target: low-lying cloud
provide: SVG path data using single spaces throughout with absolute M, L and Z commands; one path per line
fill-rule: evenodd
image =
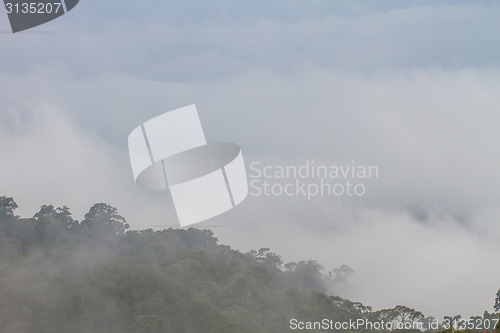
M 129 132 L 142 122 L 167 111 L 196 102 L 208 141 L 231 141 L 241 145 L 247 164 L 257 161 L 267 164 L 299 164 L 309 159 L 324 164 L 357 164 L 377 165 L 381 174 L 367 185 L 367 194 L 360 198 L 300 198 L 250 197 L 236 209 L 200 225 L 212 227 L 222 242 L 245 251 L 267 246 L 288 260 L 318 259 L 328 270 L 346 263 L 356 270 L 342 295 L 380 308 L 402 303 L 419 309 L 427 315 L 476 314 L 491 308 L 500 273 L 494 264 L 500 230 L 496 222 L 500 212 L 500 157 L 497 153 L 499 109 L 498 6 L 490 1 L 481 6 L 453 2 L 445 6 L 412 6 L 344 8 L 340 3 L 329 9 L 298 13 L 304 4 L 284 12 L 266 7 L 265 15 L 251 5 L 247 17 L 237 10 L 235 18 L 217 7 L 202 15 L 180 7 L 176 9 L 188 16 L 170 21 L 144 6 L 136 19 L 130 6 L 124 6 L 121 21 L 111 14 L 90 15 L 90 1 L 51 27 L 58 33 L 11 35 L 1 34 L 0 67 L 0 195 L 14 196 L 20 207 L 17 214 L 31 217 L 42 204 L 68 205 L 79 220 L 94 202 L 106 202 L 118 208 L 134 229 L 177 225 L 172 204 L 164 192 L 145 191 L 136 187 L 130 170 L 126 144 Z

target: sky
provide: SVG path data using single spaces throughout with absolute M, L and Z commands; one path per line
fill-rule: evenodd
M 105 202 L 117 207 L 133 229 L 178 227 L 174 207 L 167 192 L 143 190 L 135 185 L 128 156 L 127 137 L 142 122 L 176 108 L 196 103 L 207 140 L 239 143 L 248 169 L 252 162 L 268 165 L 300 165 L 309 160 L 321 165 L 377 165 L 379 178 L 366 180 L 366 194 L 359 197 L 298 197 L 250 196 L 237 208 L 196 226 L 211 228 L 221 242 L 241 251 L 269 247 L 286 261 L 318 260 L 328 271 L 345 263 L 357 271 L 338 294 L 380 309 L 402 304 L 419 309 L 426 315 L 473 315 L 493 310 L 494 297 L 500 286 L 500 268 L 497 255 L 500 251 L 500 155 L 498 150 L 500 118 L 500 4 L 496 1 L 352 1 L 312 0 L 171 2 L 154 0 L 142 3 L 125 0 L 99 2 L 82 0 L 72 11 L 51 23 L 12 35 L 6 14 L 0 12 L 0 194 L 14 197 L 19 206 L 17 214 L 28 217 L 34 215 L 42 204 L 67 205 L 79 220 L 95 202 Z

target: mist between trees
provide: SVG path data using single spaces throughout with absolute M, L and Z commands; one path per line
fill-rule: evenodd
M 399 323 L 422 322 L 424 331 L 458 332 L 462 326 L 446 328 L 443 324 L 447 320 L 452 323 L 467 322 L 459 316 L 450 316 L 440 321 L 441 326 L 434 328 L 429 324 L 436 320 L 402 304 L 390 309 L 374 310 L 369 306 L 333 295 L 354 272 L 349 266 L 343 265 L 328 272 L 314 260 L 284 263 L 279 255 L 266 248 L 243 253 L 219 244 L 212 231 L 194 229 L 132 230 L 115 208 L 105 203 L 98 203 L 92 206 L 81 222 L 73 219 L 69 208 L 45 205 L 31 218 L 22 218 L 14 214 L 17 206 L 13 198 L 2 196 L 0 200 L 0 333 L 105 333 L 150 332 L 244 332 L 253 333 L 290 332 L 290 319 L 305 322 L 314 322 L 326 319 L 338 322 L 361 319 Z M 472 317 L 477 320 L 498 319 L 498 314 L 485 311 L 482 316 Z M 495 311 L 500 311 L 500 291 L 496 294 Z M 483 327 L 482 331 L 493 331 L 492 327 Z

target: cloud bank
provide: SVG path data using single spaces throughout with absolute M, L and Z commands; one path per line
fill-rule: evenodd
M 330 270 L 345 263 L 357 271 L 342 295 L 380 308 L 402 303 L 419 309 L 428 315 L 475 314 L 491 308 L 500 272 L 494 265 L 500 231 L 497 222 L 500 211 L 500 158 L 497 151 L 500 100 L 498 14 L 500 7 L 495 3 L 450 2 L 439 7 L 427 2 L 405 6 L 394 4 L 379 7 L 363 2 L 358 7 L 318 1 L 311 6 L 298 2 L 261 8 L 246 2 L 243 10 L 219 1 L 197 11 L 179 4 L 177 8 L 149 4 L 134 13 L 132 4 L 125 3 L 120 14 L 103 11 L 111 4 L 82 3 L 74 14 L 45 27 L 55 33 L 0 34 L 0 117 L 1 195 L 13 195 L 20 205 L 19 215 L 32 216 L 42 204 L 68 205 L 80 220 L 94 202 L 102 201 L 116 206 L 134 228 L 176 226 L 175 212 L 167 194 L 135 188 L 128 161 L 126 139 L 130 131 L 145 120 L 172 109 L 196 102 L 208 141 L 235 141 L 241 146 L 247 163 L 292 164 L 311 159 L 324 164 L 376 164 L 381 176 L 367 185 L 367 194 L 361 198 L 318 198 L 309 201 L 301 198 L 249 197 L 240 207 L 201 225 L 211 226 L 222 242 L 244 251 L 267 246 L 288 260 L 317 259 Z

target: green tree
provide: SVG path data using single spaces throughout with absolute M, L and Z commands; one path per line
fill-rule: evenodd
M 292 272 L 294 271 L 297 264 L 296 262 L 288 262 L 290 263 L 286 263 L 284 266 L 287 272 Z
M 331 287 L 334 293 L 335 292 L 343 288 L 348 279 L 355 271 L 349 266 L 344 264 L 339 267 L 332 270 L 332 271 L 328 273 L 328 283 Z
M 330 297 L 332 304 L 352 314 L 362 317 L 371 317 L 372 311 L 372 307 L 370 306 L 366 306 L 359 302 L 354 302 L 347 299 L 344 299 L 338 296 L 332 296 Z
M 38 212 L 32 217 L 36 220 L 37 220 L 43 217 L 55 217 L 57 212 L 56 211 L 53 205 L 42 205 L 39 212 Z
M 14 216 L 14 212 L 18 207 L 17 203 L 16 203 L 12 197 L 1 196 L 0 199 L 0 216 Z
M 495 301 L 494 308 L 496 312 L 500 312 L 500 290 L 497 291 L 499 292 L 497 292 Z
M 332 272 L 329 272 L 329 276 L 336 282 L 339 282 L 344 281 L 351 275 L 356 272 L 349 266 L 344 264 L 339 267 L 332 270 Z
M 325 288 L 323 275 L 321 272 L 325 268 L 314 260 L 309 260 L 307 261 L 300 261 L 294 266 L 293 271 L 290 270 L 286 272 L 286 283 L 289 287 L 293 287 L 302 290 L 323 292 Z
M 401 305 L 398 305 L 393 309 L 394 313 L 394 319 L 402 323 L 414 323 L 419 321 L 423 319 L 425 317 L 424 316 L 421 312 L 409 307 Z
M 55 217 L 60 220 L 64 222 L 66 228 L 71 229 L 75 228 L 79 225 L 78 221 L 74 220 L 70 211 L 68 207 L 66 206 L 62 206 L 64 207 L 57 207 Z
M 117 209 L 105 203 L 98 203 L 91 207 L 90 211 L 84 216 L 84 219 L 81 224 L 90 230 L 95 230 L 99 232 L 110 232 L 119 235 L 123 234 L 130 226 L 126 222 L 125 218 L 118 214 Z
M 372 314 L 373 321 L 377 321 L 381 322 L 382 321 L 387 322 L 391 322 L 395 320 L 395 314 L 394 309 L 384 309 L 376 311 Z
M 283 263 L 283 262 L 280 256 L 272 252 L 271 252 L 269 248 L 262 248 L 257 251 L 253 250 L 252 249 L 249 253 L 256 259 L 256 261 L 263 264 L 269 268 L 280 270 Z

